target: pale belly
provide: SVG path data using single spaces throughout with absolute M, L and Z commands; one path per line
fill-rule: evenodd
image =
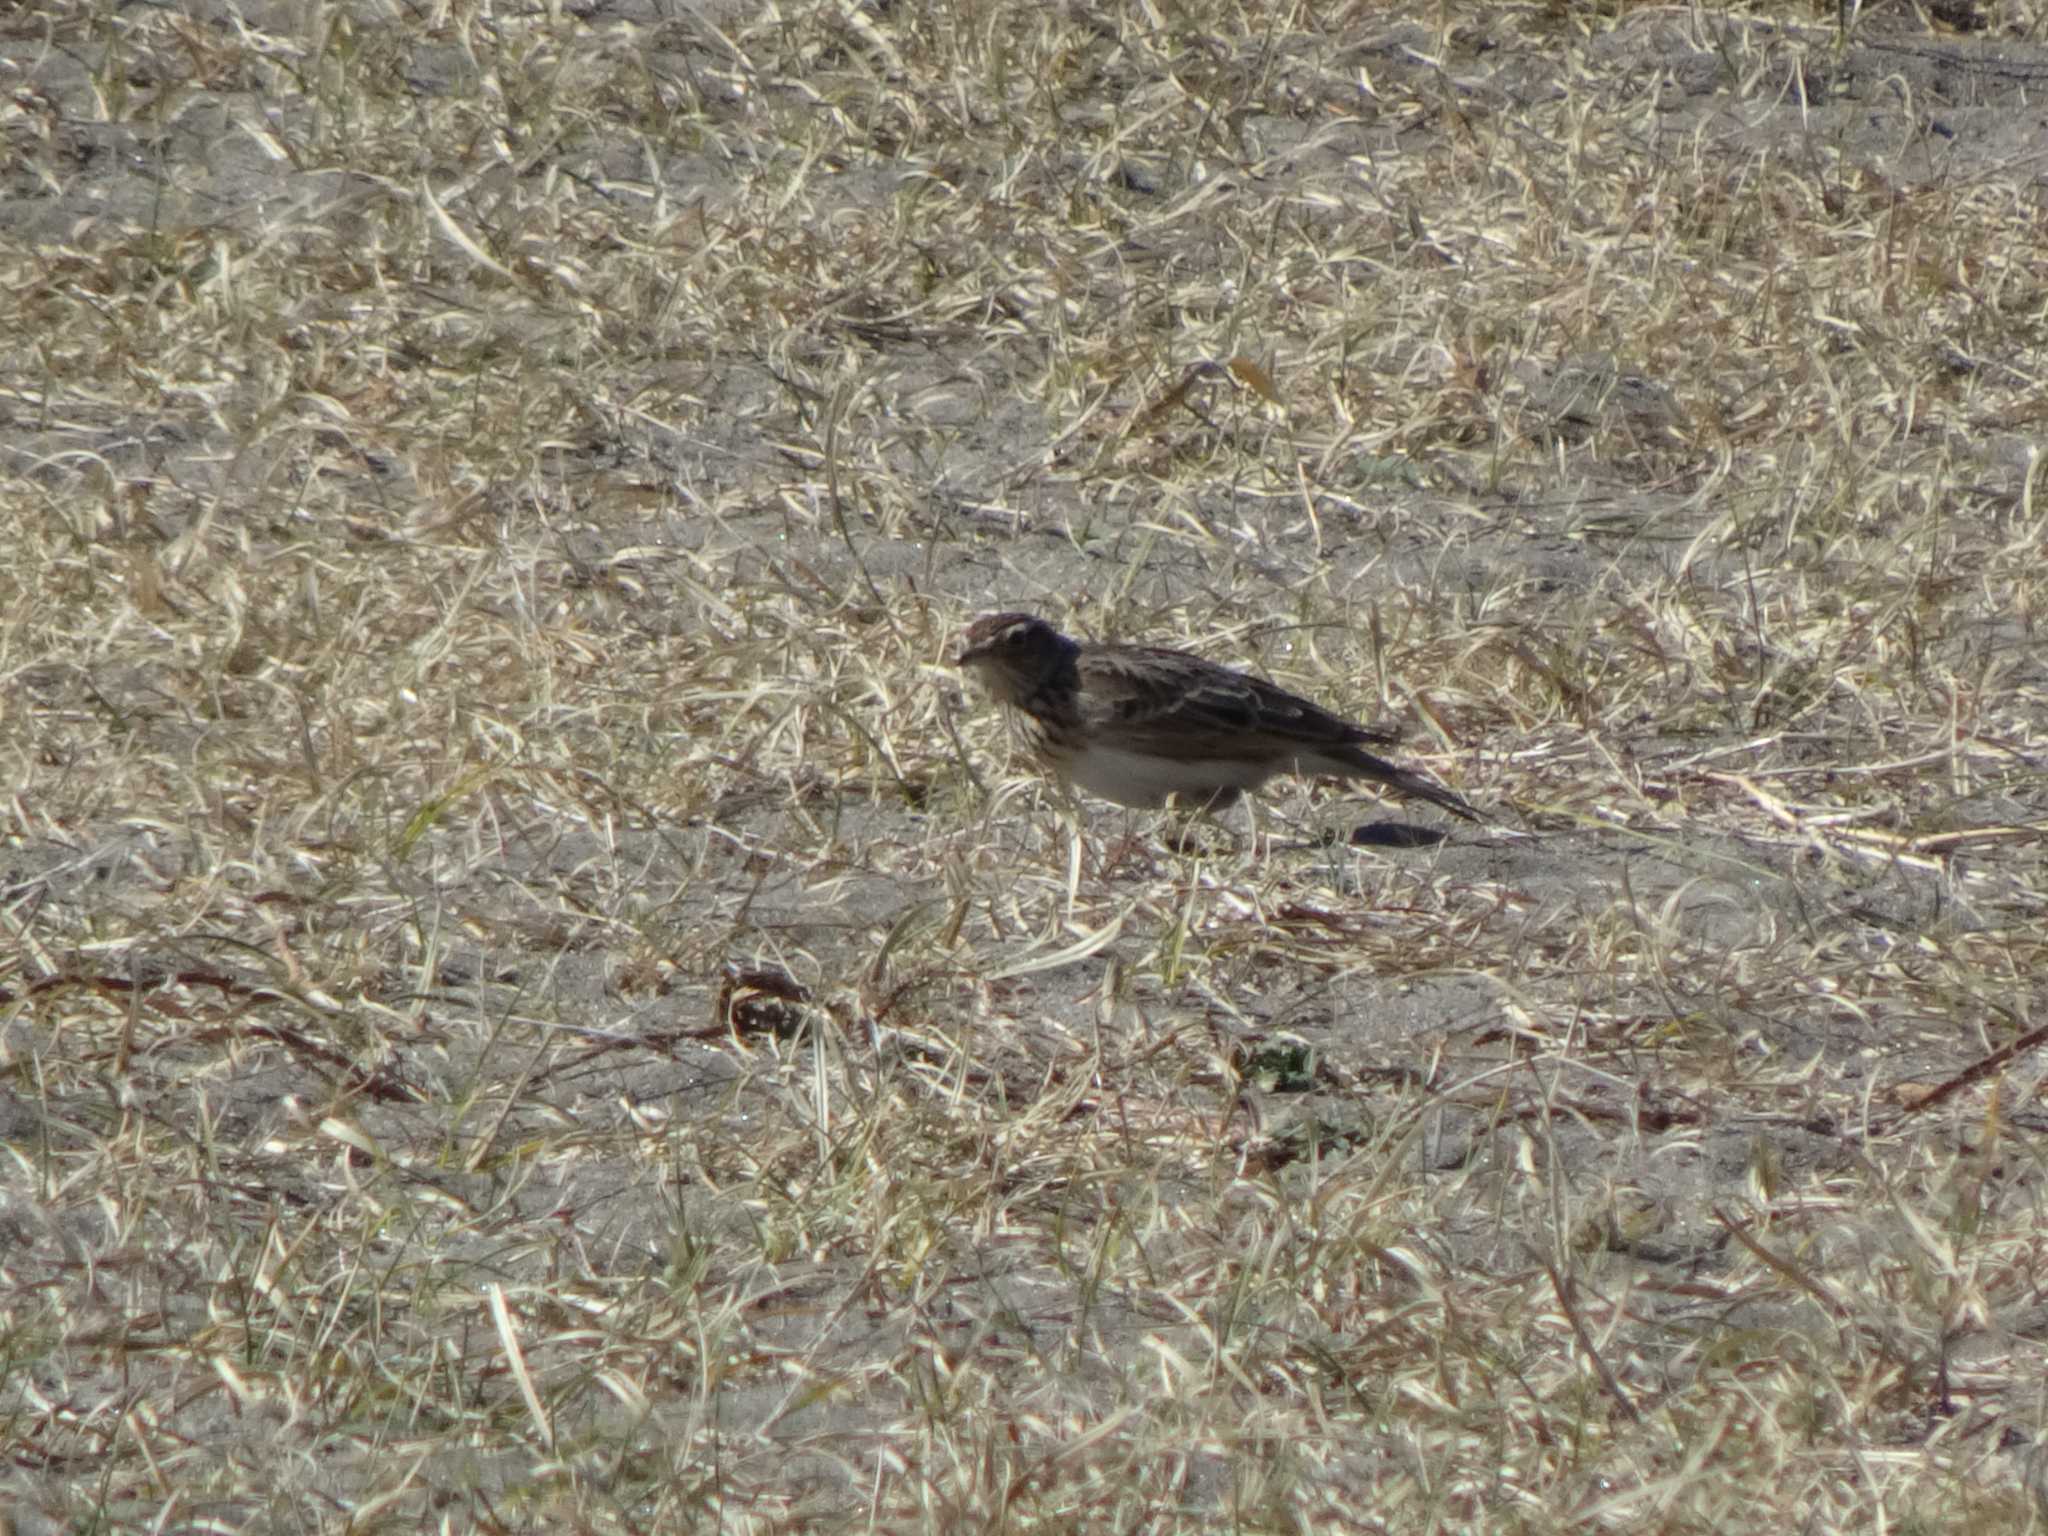
M 1077 788 L 1116 803 L 1141 809 L 1161 806 L 1171 794 L 1196 804 L 1213 799 L 1226 804 L 1242 792 L 1256 789 L 1276 771 L 1273 764 L 1255 764 L 1239 759 L 1195 758 L 1172 759 L 1099 747 L 1077 753 L 1067 765 L 1067 776 Z

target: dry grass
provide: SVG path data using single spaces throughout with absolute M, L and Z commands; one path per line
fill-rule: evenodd
M 1832 11 L 1618 6 L 922 5 L 276 6 L 39 6 L 3 19 L 0 399 L 0 829 L 0 1503 L 27 1536 L 54 1529 L 2006 1531 L 2037 1523 L 2022 1464 L 2048 1420 L 2048 997 L 2042 176 L 2040 11 L 1992 2 L 1963 36 L 1871 2 L 1845 44 Z M 1360 801 L 1295 784 L 1259 813 L 1260 838 L 1171 852 L 1153 822 L 1047 796 L 943 662 L 971 613 L 1034 606 L 1078 631 L 1190 644 L 1409 731 L 1406 752 L 1500 818 L 1419 850 L 1318 844 Z

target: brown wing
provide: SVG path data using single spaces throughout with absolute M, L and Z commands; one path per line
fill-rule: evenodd
M 1364 728 L 1262 679 L 1171 650 L 1121 646 L 1084 649 L 1078 660 L 1084 723 L 1116 736 L 1121 747 L 1164 755 L 1261 758 L 1393 741 L 1392 734 Z
M 1364 751 L 1365 746 L 1389 744 L 1393 733 L 1364 728 L 1274 684 L 1176 651 L 1136 647 L 1084 648 L 1079 657 L 1080 713 L 1084 726 L 1122 749 L 1171 757 L 1273 762 L 1277 758 L 1299 771 L 1371 779 L 1473 821 L 1484 820 L 1466 801 L 1420 776 Z

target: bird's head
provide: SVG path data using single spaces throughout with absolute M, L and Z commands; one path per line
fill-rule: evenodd
M 1021 701 L 1069 659 L 1077 646 L 1050 624 L 1032 615 L 1018 612 L 1002 612 L 978 618 L 965 631 L 964 646 L 955 664 L 977 675 L 997 697 L 1007 702 Z

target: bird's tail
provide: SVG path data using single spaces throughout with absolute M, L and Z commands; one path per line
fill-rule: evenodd
M 1415 773 L 1398 767 L 1355 747 L 1327 754 L 1332 765 L 1353 776 L 1374 780 L 1404 795 L 1434 804 L 1462 819 L 1481 824 L 1485 819 L 1478 811 L 1462 798 Z

